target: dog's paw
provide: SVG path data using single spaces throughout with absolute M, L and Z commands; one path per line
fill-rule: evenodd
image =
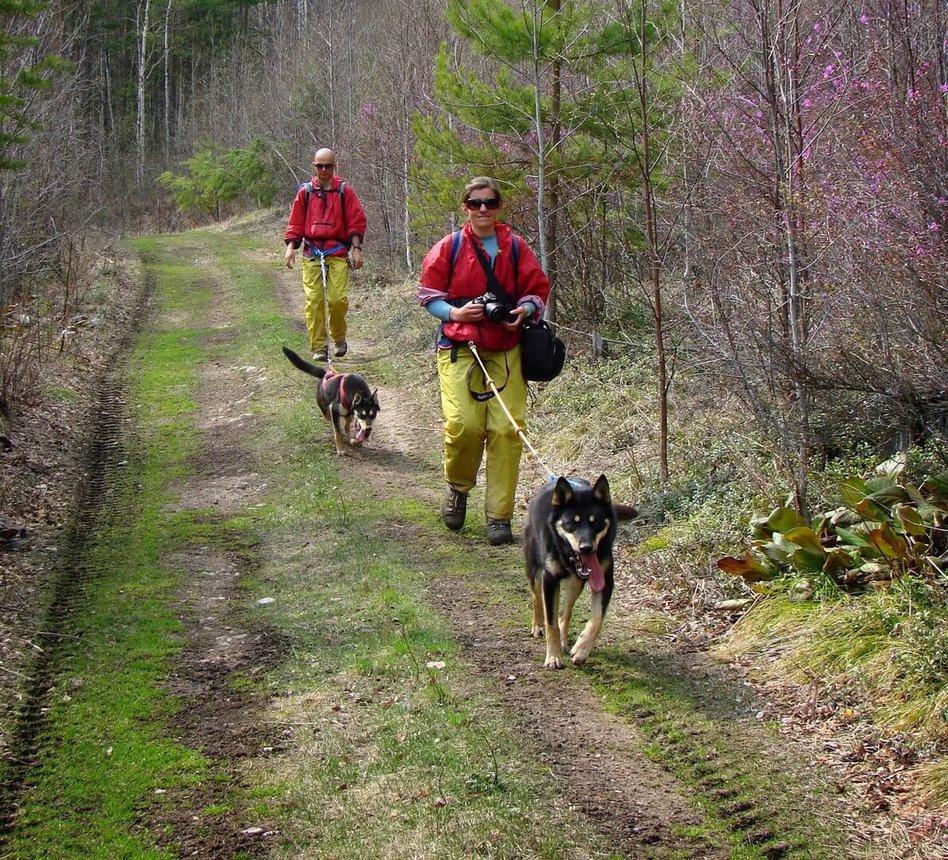
M 544 663 L 544 668 L 551 669 L 564 669 L 564 664 L 562 658 L 558 656 L 547 656 L 547 657 Z
M 537 639 L 543 637 L 544 633 L 544 628 L 538 625 L 534 625 L 531 629 L 531 637 Z
M 588 643 L 581 639 L 575 643 L 571 651 L 571 661 L 575 666 L 583 665 L 588 659 L 592 650 L 592 643 Z

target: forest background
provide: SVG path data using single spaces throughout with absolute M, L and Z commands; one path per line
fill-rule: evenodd
M 624 494 L 641 501 L 650 565 L 718 573 L 744 607 L 761 594 L 838 605 L 858 593 L 870 595 L 850 612 L 891 651 L 872 694 L 888 697 L 891 730 L 909 730 L 932 751 L 929 802 L 947 804 L 948 628 L 945 621 L 948 398 L 948 19 L 941 0 L 676 0 L 164 0 L 0 1 L 0 409 L 8 424 L 34 400 L 43 349 L 66 349 L 78 328 L 95 323 L 87 311 L 108 238 L 126 232 L 171 230 L 264 207 L 286 210 L 317 146 L 329 145 L 369 212 L 368 251 L 373 263 L 410 282 L 426 249 L 450 227 L 465 179 L 489 173 L 505 187 L 506 219 L 532 243 L 555 286 L 549 315 L 569 344 L 577 381 L 569 391 L 551 387 L 545 408 L 579 416 L 563 450 L 594 448 Z M 826 676 L 867 674 L 848 645 L 827 658 Z M 742 547 L 750 523 L 756 528 L 751 552 Z

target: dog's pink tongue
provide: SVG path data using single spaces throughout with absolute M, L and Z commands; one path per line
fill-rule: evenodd
M 365 428 L 360 426 L 357 430 L 354 441 L 355 444 L 359 445 L 363 444 L 366 438 L 366 433 Z
M 584 567 L 590 571 L 588 579 L 590 589 L 594 592 L 600 592 L 604 590 L 605 586 L 605 580 L 603 572 L 596 554 L 582 555 L 580 559 Z

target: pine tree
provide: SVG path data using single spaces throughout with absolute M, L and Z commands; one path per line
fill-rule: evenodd
M 56 74 L 69 68 L 69 64 L 53 54 L 36 59 L 32 55 L 38 40 L 33 36 L 24 34 L 30 19 L 35 18 L 46 4 L 29 0 L 0 0 L 0 19 L 3 23 L 0 33 L 0 170 L 11 171 L 23 169 L 26 164 L 20 152 L 40 127 L 35 119 L 34 107 L 36 98 L 49 89 Z

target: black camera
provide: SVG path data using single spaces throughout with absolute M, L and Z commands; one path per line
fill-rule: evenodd
M 484 313 L 486 318 L 493 323 L 499 324 L 516 321 L 517 316 L 512 314 L 510 305 L 499 300 L 493 293 L 488 292 L 472 300 L 472 304 L 480 304 L 484 306 Z

